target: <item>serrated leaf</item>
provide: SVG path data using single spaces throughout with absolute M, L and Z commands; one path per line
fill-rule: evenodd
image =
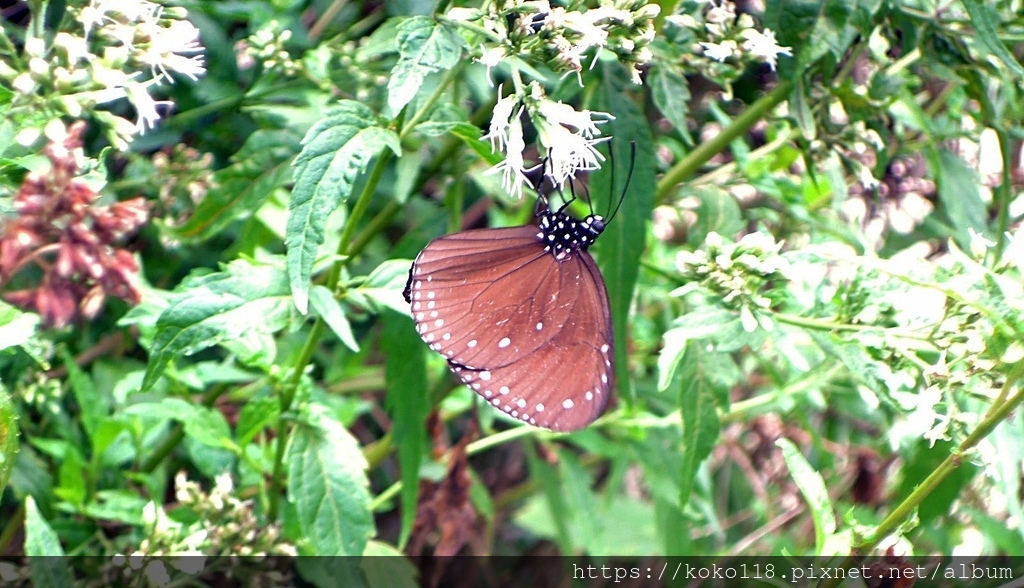
M 697 213 L 697 222 L 691 230 L 689 237 L 692 243 L 696 240 L 702 243 L 707 235 L 712 232 L 732 238 L 744 227 L 742 213 L 735 199 L 727 191 L 716 189 L 698 190 L 697 195 L 700 201 Z
M 236 432 L 239 446 L 244 447 L 262 430 L 271 423 L 276 421 L 280 414 L 280 400 L 270 397 L 262 397 L 249 400 L 240 411 L 236 428 Z
M 691 97 L 686 78 L 674 68 L 663 65 L 659 61 L 659 66 L 651 69 L 648 78 L 648 83 L 654 103 L 658 109 L 688 143 L 693 143 L 689 132 L 688 123 L 689 105 Z
M 535 454 L 535 449 L 527 452 L 528 463 L 531 479 L 538 480 L 541 486 L 549 510 L 547 518 L 554 526 L 556 540 L 562 554 L 573 554 L 573 536 L 570 529 L 573 519 L 563 491 L 560 471 Z
M 0 383 L 0 488 L 6 488 L 16 462 L 19 444 L 18 440 L 19 432 L 17 410 L 10 395 L 5 387 Z
M 665 332 L 663 346 L 658 358 L 658 368 L 659 372 L 658 389 L 663 391 L 667 389 L 674 377 L 680 363 L 684 358 L 688 342 L 711 336 L 719 332 L 727 325 L 738 325 L 739 319 L 736 312 L 716 307 L 705 307 L 698 308 L 674 321 L 674 327 Z
M 826 543 L 836 530 L 836 524 L 833 506 L 823 479 L 811 466 L 793 443 L 788 438 L 777 439 L 776 444 L 781 450 L 792 477 L 800 490 L 811 511 L 816 537 L 816 555 L 831 555 L 824 553 Z
M 489 143 L 481 140 L 481 132 L 479 128 L 467 123 L 454 126 L 448 130 L 454 135 L 459 138 L 477 154 L 483 161 L 492 166 L 495 165 L 503 160 L 503 155 L 493 150 Z
M 196 207 L 191 216 L 180 226 L 171 228 L 171 233 L 177 238 L 185 240 L 204 240 L 220 232 L 232 222 L 252 215 L 274 191 L 292 179 L 290 163 L 300 147 L 300 138 L 292 131 L 285 129 L 263 129 L 253 132 L 242 147 L 232 158 L 232 164 L 214 172 L 214 185 Z
M 386 543 L 375 541 L 369 541 L 360 563 L 368 588 L 416 588 L 421 585 L 418 581 L 419 570 L 407 556 L 400 550 Z
M 5 302 L 0 302 L 0 350 L 21 345 L 29 341 L 36 333 L 40 320 L 38 315 L 24 312 Z
M 329 289 L 323 286 L 316 285 L 310 290 L 310 302 L 312 310 L 319 316 L 338 337 L 346 347 L 355 352 L 359 352 L 359 346 L 354 337 L 351 326 L 340 305 Z
M 633 395 L 628 375 L 629 310 L 640 267 L 639 261 L 645 248 L 646 224 L 653 214 L 655 183 L 655 161 L 653 137 L 643 112 L 628 92 L 633 85 L 626 69 L 618 63 L 602 62 L 603 83 L 599 87 L 595 109 L 611 113 L 616 118 L 602 126 L 602 133 L 614 136 L 613 140 L 604 144 L 614 152 L 614 175 L 610 161 L 591 176 L 591 195 L 614 200 L 624 194 L 620 210 L 595 245 L 599 266 L 608 290 L 615 340 L 615 358 L 618 390 L 622 398 L 631 400 Z M 631 167 L 633 171 L 627 194 L 626 183 Z M 635 161 L 631 156 L 635 144 Z
M 353 301 L 361 303 L 365 300 L 378 314 L 387 308 L 401 314 L 407 314 L 411 311 L 409 304 L 404 298 L 403 293 L 412 263 L 411 260 L 398 259 L 385 261 L 372 271 L 360 287 L 351 289 L 348 294 Z
M 181 422 L 184 426 L 185 434 L 200 443 L 213 447 L 226 447 L 231 437 L 230 428 L 222 413 L 211 408 L 191 403 L 179 398 L 166 398 L 159 402 L 149 402 L 132 405 L 123 410 L 123 414 L 154 419 L 160 421 L 171 419 Z
M 978 234 L 983 234 L 986 228 L 987 210 L 978 188 L 980 181 L 977 174 L 960 156 L 946 149 L 940 149 L 932 156 L 936 167 L 937 189 L 938 197 L 955 232 L 955 240 L 962 249 L 970 250 L 971 230 Z
M 402 484 L 400 500 L 402 513 L 399 546 L 404 547 L 409 538 L 416 515 L 420 468 L 424 450 L 427 445 L 426 419 L 431 407 L 429 390 L 427 386 L 426 349 L 415 329 L 406 309 L 403 313 L 390 312 L 386 314 L 381 346 L 386 358 L 385 374 L 387 394 L 386 406 L 392 418 L 392 430 L 393 442 L 397 450 Z
M 679 506 L 685 508 L 690 498 L 699 466 L 711 454 L 720 431 L 720 422 L 718 418 L 716 397 L 728 396 L 728 388 L 715 390 L 720 383 L 715 380 L 714 375 L 713 363 L 705 352 L 696 344 L 690 344 L 687 349 L 686 358 L 678 379 L 681 383 L 679 406 L 682 420 L 682 459 L 680 475 Z
M 1024 77 L 1024 68 L 1016 58 L 1008 51 L 999 38 L 997 29 L 999 21 L 998 15 L 991 5 L 977 0 L 963 0 L 972 24 L 975 29 L 976 37 L 980 42 L 980 46 L 999 59 L 1017 76 Z
M 362 554 L 368 540 L 374 534 L 374 524 L 369 506 L 370 498 L 366 473 L 367 464 L 355 438 L 342 425 L 327 408 L 316 404 L 310 404 L 303 409 L 287 449 L 286 460 L 288 464 L 288 499 L 295 507 L 299 525 L 312 546 L 315 556 L 358 556 Z
M 323 242 L 327 216 L 350 196 L 357 175 L 364 170 L 370 159 L 386 147 L 397 154 L 401 151 L 398 137 L 394 132 L 376 125 L 376 117 L 365 105 L 352 101 L 343 101 L 309 131 L 302 142 L 303 148 L 294 163 L 294 185 L 289 206 L 289 215 L 286 229 L 287 267 L 295 305 L 303 315 L 307 312 L 309 282 L 318 249 Z
M 67 349 L 63 349 L 61 353 L 64 364 L 68 372 L 68 378 L 76 401 L 81 412 L 81 423 L 89 438 L 93 439 L 97 429 L 102 421 L 106 418 L 110 411 L 110 404 L 107 398 L 99 393 L 91 378 L 81 370 Z
M 219 272 L 187 280 L 173 297 L 158 319 L 150 359 L 142 385 L 142 390 L 148 390 L 161 375 L 170 361 L 177 356 L 190 354 L 221 343 L 238 339 L 252 332 L 273 333 L 286 325 L 291 312 L 287 279 L 283 270 L 275 265 L 257 265 L 244 260 L 236 260 Z
M 462 53 L 463 39 L 453 28 L 424 16 L 415 16 L 404 21 L 398 25 L 398 37 L 399 59 L 392 71 L 388 86 L 388 107 L 389 113 L 393 118 L 414 98 L 427 75 L 450 69 L 458 63 Z
M 29 496 L 25 500 L 25 535 L 24 552 L 28 559 L 29 568 L 33 585 L 43 588 L 61 588 L 74 585 L 73 576 L 69 567 L 69 560 L 64 557 L 65 553 L 61 546 L 58 536 L 41 514 L 33 497 Z

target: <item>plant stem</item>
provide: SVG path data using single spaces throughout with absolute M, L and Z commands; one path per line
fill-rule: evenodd
M 962 464 L 965 454 L 993 431 L 1009 414 L 1024 402 L 1024 386 L 1020 386 L 1014 396 L 999 404 L 994 404 L 985 415 L 982 421 L 972 433 L 919 485 L 877 526 L 871 536 L 853 547 L 860 553 L 869 552 L 891 533 L 923 502 L 925 498 L 957 468 Z M 1024 372 L 1024 361 L 1020 361 L 1012 368 L 1004 385 L 1004 391 L 1007 391 L 1020 381 L 1021 376 Z M 839 579 L 823 583 L 823 588 L 833 588 L 838 585 Z M 850 556 L 843 565 L 850 563 L 854 556 Z
M 469 443 L 466 450 L 467 455 L 475 455 L 498 445 L 526 436 L 543 434 L 543 432 L 529 426 L 521 426 L 506 430 L 473 442 Z M 375 497 L 370 504 L 370 510 L 375 511 L 379 509 L 400 491 L 402 487 L 401 481 L 397 481 Z M 446 462 L 451 456 L 451 450 L 441 458 Z
M 698 146 L 664 174 L 657 184 L 656 201 L 662 203 L 668 201 L 675 187 L 690 177 L 715 155 L 725 150 L 730 142 L 747 132 L 773 108 L 786 99 L 792 87 L 792 83 L 788 81 L 780 81 L 774 89 L 746 109 L 716 136 Z

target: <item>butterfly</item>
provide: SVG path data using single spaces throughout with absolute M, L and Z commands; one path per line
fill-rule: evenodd
M 467 230 L 432 240 L 414 260 L 404 294 L 422 340 L 447 360 L 450 368 L 463 382 L 492 405 L 528 424 L 558 431 L 573 431 L 587 426 L 602 414 L 612 393 L 614 356 L 612 324 L 608 296 L 602 275 L 587 250 L 606 228 L 605 218 L 592 213 L 581 221 L 565 213 L 568 203 L 555 211 L 542 196 L 536 214 L 538 225 Z

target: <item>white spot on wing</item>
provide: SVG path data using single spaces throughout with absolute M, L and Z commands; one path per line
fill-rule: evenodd
M 525 408 L 526 404 L 526 403 L 525 399 L 519 399 L 517 402 L 517 406 L 520 408 Z
M 472 348 L 476 346 L 477 344 L 477 340 L 473 339 L 468 342 L 467 345 L 468 348 Z
M 489 371 L 481 371 L 479 375 L 480 379 L 484 380 L 485 381 L 489 381 L 491 378 L 491 372 Z
M 504 395 L 508 394 L 510 390 L 507 386 L 503 386 L 499 388 L 499 393 L 503 395 Z
M 588 401 L 593 399 L 593 395 L 591 391 L 587 391 L 585 396 Z
M 543 412 L 545 407 L 543 406 L 545 405 L 538 403 L 535 408 L 536 412 Z
M 509 346 L 511 342 L 510 338 L 506 337 L 500 340 L 498 344 L 499 349 L 500 348 L 504 348 Z
M 543 329 L 543 322 L 538 322 L 536 325 L 536 330 L 539 331 Z
M 602 353 L 606 353 L 610 350 L 609 345 L 605 344 L 603 344 L 600 349 Z
M 607 375 L 602 373 L 601 375 L 601 379 L 602 383 L 607 384 L 608 380 Z
M 571 399 L 567 399 L 563 401 L 563 406 L 565 409 L 569 409 L 573 407 L 574 403 Z
M 444 320 L 442 319 L 437 319 L 434 323 L 435 327 L 442 327 L 444 324 Z

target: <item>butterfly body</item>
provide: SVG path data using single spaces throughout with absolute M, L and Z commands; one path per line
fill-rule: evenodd
M 539 225 L 463 231 L 432 240 L 414 260 L 405 293 L 420 335 L 431 348 L 446 358 L 452 371 L 467 385 L 494 406 L 528 424 L 561 431 L 580 429 L 601 415 L 610 397 L 613 375 L 612 327 L 607 293 L 601 274 L 587 250 L 604 229 L 604 218 L 594 214 L 581 221 L 558 211 L 542 210 Z

